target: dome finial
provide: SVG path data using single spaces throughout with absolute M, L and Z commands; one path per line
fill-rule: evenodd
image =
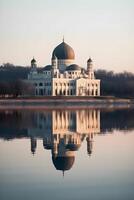
M 33 60 L 32 58 L 31 63 L 36 63 L 36 61 L 33 55 Z
M 89 60 L 88 58 L 87 62 L 92 62 L 92 60 L 90 56 L 89 55 Z
M 64 34 L 63 36 L 63 43 L 64 41 Z

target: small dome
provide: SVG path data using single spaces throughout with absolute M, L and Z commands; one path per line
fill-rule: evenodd
M 75 64 L 73 64 L 69 66 L 66 68 L 66 71 L 81 71 L 81 67 Z
M 63 170 L 63 171 L 71 169 L 74 163 L 75 157 L 74 156 L 70 157 L 71 156 L 67 157 L 52 157 L 52 160 L 54 165 L 57 170 Z
M 31 61 L 31 63 L 35 63 L 37 61 L 33 58 Z
M 63 41 L 62 43 L 57 46 L 54 50 L 52 54 L 52 59 L 54 56 L 54 54 L 57 58 L 58 59 L 64 59 L 62 60 L 66 59 L 73 60 L 75 59 L 75 54 L 73 49 L 71 48 L 73 47 L 71 47 Z
M 44 71 L 51 71 L 52 70 L 52 66 L 50 65 L 48 65 L 44 67 L 43 70 Z
M 92 59 L 90 58 L 86 61 L 88 62 L 92 62 Z

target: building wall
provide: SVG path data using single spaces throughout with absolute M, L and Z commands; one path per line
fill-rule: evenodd
M 77 80 L 76 81 L 76 96 L 100 96 L 100 80 L 94 79 L 86 79 L 82 78 Z
M 100 96 L 100 80 L 94 79 L 91 80 L 87 78 L 71 79 L 73 78 L 44 78 L 38 77 L 38 79 L 32 79 L 30 80 L 33 84 L 35 88 L 35 95 L 49 95 L 56 96 L 60 95 L 69 96 Z
M 52 81 L 52 94 L 53 96 L 62 95 L 68 96 L 72 95 L 76 95 L 75 81 L 74 79 L 62 78 L 53 78 Z
M 100 96 L 100 80 L 94 78 L 94 76 L 92 78 L 90 77 L 91 73 L 94 75 L 94 73 L 92 69 L 90 73 L 88 73 L 82 69 L 75 70 L 65 71 L 66 66 L 71 64 L 70 63 L 74 60 L 58 60 L 58 66 L 52 66 L 52 70 L 45 70 L 41 73 L 39 73 L 35 70 L 30 72 L 28 76 L 28 80 L 34 85 L 35 89 L 35 95 L 46 96 L 50 95 L 53 96 L 57 96 L 61 95 L 66 96 Z M 62 68 L 63 72 L 63 73 L 60 72 L 60 68 Z
M 52 95 L 52 87 L 51 78 L 45 78 L 41 79 L 42 78 L 38 79 L 33 79 L 29 80 L 34 86 L 35 90 L 35 94 L 36 96 L 40 96 L 47 95 L 45 96 Z

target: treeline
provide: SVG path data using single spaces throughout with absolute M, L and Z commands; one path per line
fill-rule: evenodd
M 32 95 L 34 94 L 34 90 L 33 85 L 29 84 L 26 80 L 27 80 L 28 73 L 30 72 L 30 67 L 19 66 L 15 66 L 15 65 L 8 63 L 6 63 L 1 66 L 0 67 L 0 97 L 16 97 L 18 96 L 31 94 Z
M 96 78 L 101 79 L 101 95 L 115 96 L 118 97 L 134 97 L 134 74 L 129 72 L 115 73 L 112 71 L 100 70 L 96 70 L 95 73 Z M 8 63 L 6 63 L 1 66 L 0 67 L 0 95 L 10 94 L 16 96 L 21 95 L 26 92 L 29 93 L 32 87 L 32 91 L 33 90 L 32 86 L 27 83 L 25 81 L 30 70 L 30 67 L 18 66 L 13 66 L 15 65 Z M 42 71 L 42 68 L 38 68 L 38 71 Z
M 20 79 L 26 79 L 27 77 L 28 72 L 29 74 L 30 68 L 31 67 L 17 66 L 13 66 L 15 65 L 8 63 L 6 63 L 1 66 L 0 67 L 0 82 L 3 81 L 8 81 L 6 82 L 14 81 Z
M 10 81 L 6 82 L 8 81 L 0 81 L 0 97 L 17 97 L 23 95 L 27 95 L 31 94 L 32 95 L 34 94 L 34 90 L 33 85 L 32 85 L 27 82 L 23 80 L 21 80 L 17 79 L 19 80 Z
M 13 81 L 19 79 L 27 79 L 27 76 L 30 71 L 30 66 L 16 66 L 12 64 L 8 63 L 6 63 L 0 66 L 0 81 Z M 42 72 L 42 68 L 38 68 L 39 73 L 41 70 Z
M 101 79 L 101 95 L 107 95 L 119 97 L 130 97 L 128 98 L 134 97 L 134 74 L 129 72 L 115 73 L 112 71 L 100 70 L 98 70 L 95 72 L 96 78 Z

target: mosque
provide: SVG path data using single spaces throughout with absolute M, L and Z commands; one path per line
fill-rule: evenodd
M 56 47 L 53 51 L 52 54 L 51 65 L 48 65 L 43 68 L 42 72 L 38 72 L 37 67 L 36 60 L 33 58 L 31 61 L 31 65 L 30 72 L 28 75 L 28 82 L 32 83 L 33 86 L 34 84 L 34 95 L 39 96 L 100 96 L 100 80 L 95 78 L 92 59 L 90 57 L 87 61 L 87 68 L 80 67 L 79 65 L 75 64 L 75 54 L 73 48 L 68 45 L 63 38 L 63 42 Z

